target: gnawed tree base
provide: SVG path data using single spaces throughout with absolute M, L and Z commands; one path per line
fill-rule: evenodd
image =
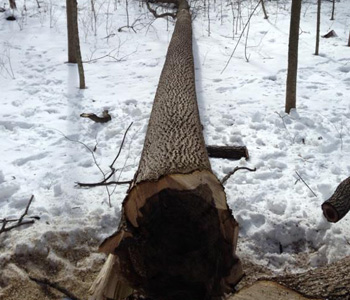
M 110 263 L 119 275 L 119 280 L 126 283 L 136 290 L 142 291 L 148 296 L 154 299 L 199 299 L 211 299 L 216 296 L 221 296 L 225 293 L 230 292 L 243 275 L 240 262 L 234 254 L 238 235 L 238 226 L 226 204 L 226 198 L 223 188 L 215 176 L 210 171 L 197 171 L 190 174 L 176 174 L 164 176 L 159 181 L 139 183 L 130 192 L 124 203 L 124 222 L 117 234 L 109 238 L 101 245 L 100 250 L 104 252 L 118 255 L 109 257 Z M 115 287 L 115 282 L 106 283 L 105 290 Z

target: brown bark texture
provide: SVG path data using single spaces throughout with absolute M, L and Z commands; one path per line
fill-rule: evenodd
M 67 24 L 67 30 L 68 50 L 68 63 L 77 63 L 76 53 L 74 31 L 74 22 L 75 24 L 74 17 L 74 6 L 73 8 L 74 2 L 71 0 L 66 0 L 66 4 Z
M 207 148 L 208 156 L 210 157 L 217 158 L 238 159 L 244 158 L 249 159 L 249 155 L 248 150 L 246 146 L 215 146 L 209 145 L 205 148 Z
M 298 58 L 299 31 L 300 20 L 301 6 L 301 0 L 292 0 L 291 16 L 290 27 L 289 39 L 288 60 L 287 82 L 286 91 L 286 97 L 285 112 L 289 114 L 291 109 L 296 108 L 296 102 L 297 80 Z
M 9 4 L 11 9 L 17 9 L 17 8 L 15 0 L 9 0 Z
M 350 210 L 350 177 L 340 183 L 336 189 L 333 195 L 326 201 L 322 205 L 323 212 L 325 216 L 329 222 L 337 222 L 343 218 Z
M 242 276 L 241 262 L 235 254 L 238 235 L 238 225 L 228 207 L 223 187 L 212 172 L 203 137 L 196 98 L 192 41 L 191 15 L 186 1 L 176 2 L 178 6 L 177 20 L 155 97 L 139 166 L 124 203 L 118 231 L 104 242 L 100 247 L 100 251 L 110 254 L 105 267 L 101 272 L 92 290 L 92 299 L 120 299 L 131 291 L 136 290 L 155 300 L 204 300 L 223 296 L 224 293 L 231 292 Z
M 330 265 L 312 270 L 301 274 L 294 274 L 274 279 L 281 284 L 296 291 L 306 297 L 318 299 L 339 300 L 350 300 L 350 256 L 343 259 Z

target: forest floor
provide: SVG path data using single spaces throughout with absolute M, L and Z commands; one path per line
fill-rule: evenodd
M 87 290 L 103 264 L 105 256 L 96 252 L 100 242 L 116 230 L 120 214 L 120 207 L 128 186 L 100 187 L 88 189 L 77 188 L 76 182 L 98 182 L 108 173 L 110 165 L 116 156 L 127 127 L 133 122 L 116 165 L 115 180 L 131 180 L 137 168 L 154 96 L 174 25 L 172 20 L 154 19 L 145 6 L 136 1 L 117 1 L 95 0 L 95 17 L 88 1 L 79 1 L 80 38 L 88 89 L 79 91 L 77 67 L 67 63 L 65 1 L 40 1 L 41 8 L 33 1 L 17 1 L 17 21 L 7 21 L 9 10 L 0 14 L 0 134 L 1 146 L 0 175 L 0 219 L 17 219 L 24 213 L 32 194 L 34 198 L 23 220 L 35 220 L 34 224 L 19 227 L 0 234 L 0 299 L 62 299 L 62 292 L 47 285 L 46 279 L 85 300 Z M 250 22 L 249 35 L 244 34 L 228 66 L 224 70 L 250 14 L 256 5 L 256 1 L 242 1 L 240 14 L 237 5 L 225 0 L 219 0 L 204 8 L 201 1 L 192 1 L 197 95 L 205 139 L 208 145 L 247 145 L 250 155 L 249 160 L 211 159 L 213 171 L 220 179 L 237 166 L 257 167 L 256 173 L 239 171 L 224 185 L 229 205 L 240 226 L 238 253 L 250 278 L 299 272 L 326 265 L 350 255 L 350 215 L 334 225 L 324 219 L 320 206 L 334 191 L 338 184 L 350 175 L 350 47 L 346 47 L 350 25 L 350 10 L 347 1 L 336 2 L 335 20 L 330 22 L 331 2 L 323 2 L 321 34 L 334 30 L 338 36 L 321 40 L 319 57 L 314 55 L 316 23 L 316 1 L 303 1 L 300 35 L 297 109 L 287 116 L 284 111 L 290 8 L 290 0 L 265 1 L 269 17 L 266 21 L 259 6 Z M 81 113 L 101 114 L 104 109 L 109 109 L 113 121 L 103 124 L 79 117 Z M 29 280 L 29 276 L 41 280 L 42 284 Z

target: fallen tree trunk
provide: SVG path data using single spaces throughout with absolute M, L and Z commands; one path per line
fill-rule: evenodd
M 248 150 L 246 146 L 209 146 L 211 145 L 207 146 L 208 155 L 209 157 L 218 158 L 236 159 L 240 159 L 243 157 L 247 159 L 249 159 L 249 155 Z
M 157 90 L 149 122 L 139 167 L 123 204 L 122 216 L 118 231 L 104 242 L 100 247 L 100 251 L 110 254 L 105 266 L 100 273 L 91 291 L 92 299 L 122 299 L 136 289 L 152 299 L 171 300 L 206 300 L 230 292 L 243 275 L 240 261 L 235 254 L 238 234 L 238 225 L 228 207 L 223 187 L 212 172 L 203 137 L 196 98 L 194 66 L 193 62 L 191 17 L 187 0 L 175 1 L 178 8 L 176 25 L 168 50 L 166 59 Z
M 325 216 L 329 222 L 333 222 L 335 223 L 342 219 L 350 210 L 350 177 L 340 183 L 337 188 L 333 195 L 326 201 L 322 205 L 322 209 Z
M 276 278 L 275 280 L 279 283 L 298 292 L 298 293 L 309 298 L 336 300 L 350 300 L 350 257 L 347 257 L 339 261 L 324 267 L 319 268 L 301 274 L 297 274 Z

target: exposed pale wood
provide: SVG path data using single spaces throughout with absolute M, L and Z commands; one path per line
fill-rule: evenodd
M 206 299 L 213 294 L 220 294 L 231 291 L 233 286 L 238 282 L 242 275 L 241 264 L 235 254 L 238 235 L 238 226 L 227 206 L 225 194 L 223 188 L 215 176 L 210 171 L 197 171 L 189 174 L 173 174 L 162 177 L 159 181 L 151 182 L 142 182 L 134 187 L 124 202 L 124 211 L 125 219 L 118 232 L 101 245 L 100 250 L 104 252 L 117 254 L 120 258 L 117 268 L 117 273 L 123 276 L 123 281 L 132 283 L 132 286 L 141 286 L 147 295 L 161 294 L 161 299 L 170 299 L 167 294 L 179 290 L 185 293 L 193 293 L 191 284 L 195 282 L 198 287 L 200 298 Z M 183 281 L 177 281 L 178 276 L 183 277 Z M 213 269 L 214 264 L 218 270 Z M 173 286 L 168 286 L 171 281 Z M 194 294 L 195 299 L 199 295 Z M 149 234 L 156 239 L 150 238 Z
M 337 222 L 343 218 L 350 210 L 350 177 L 340 183 L 337 188 L 333 195 L 326 201 L 322 205 L 322 209 L 325 216 L 329 222 Z
M 244 288 L 234 295 L 229 297 L 227 300 L 258 300 L 260 299 L 265 300 L 321 300 L 319 299 L 315 299 L 307 298 L 298 293 L 275 282 L 271 281 L 258 281 L 251 286 Z
M 239 159 L 243 157 L 247 159 L 249 159 L 249 155 L 248 150 L 246 146 L 216 146 L 210 145 L 208 146 L 207 147 L 208 155 L 209 157 L 218 158 Z

